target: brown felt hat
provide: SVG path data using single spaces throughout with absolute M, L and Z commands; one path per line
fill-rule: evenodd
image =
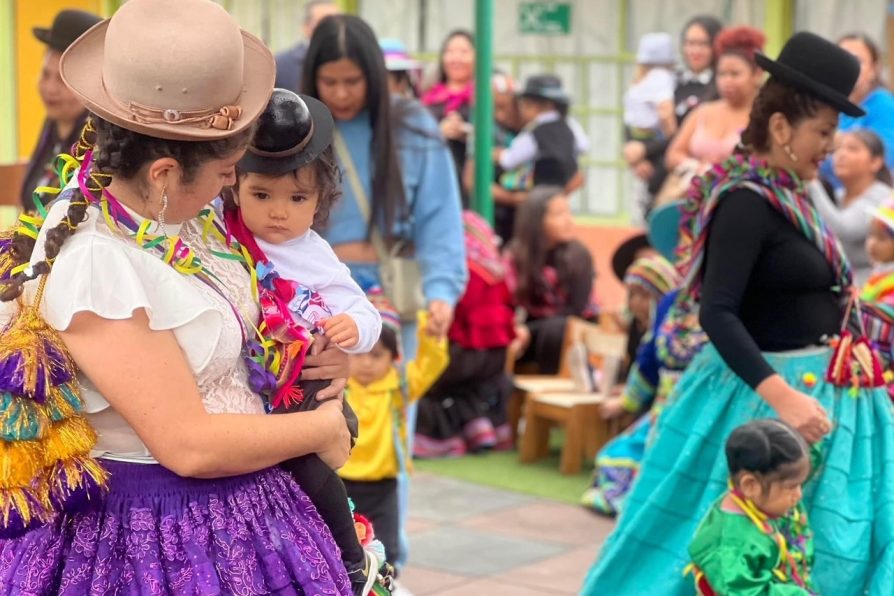
M 60 67 L 63 80 L 92 112 L 104 119 L 127 129 L 153 137 L 176 140 L 199 141 L 227 138 L 250 126 L 264 109 L 272 92 L 275 75 L 274 57 L 261 40 L 242 30 L 224 9 L 210 0 L 129 0 L 111 18 L 96 25 L 75 41 L 62 56 Z

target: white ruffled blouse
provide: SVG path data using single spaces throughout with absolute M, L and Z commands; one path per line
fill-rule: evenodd
M 241 357 L 243 337 L 240 324 L 230 304 L 215 290 L 196 277 L 179 273 L 161 260 L 158 253 L 143 249 L 121 232 L 111 230 L 97 209 L 89 208 L 88 218 L 64 244 L 48 278 L 41 310 L 48 323 L 57 330 L 66 330 L 78 312 L 91 312 L 103 318 L 116 320 L 130 318 L 136 309 L 145 309 L 152 330 L 172 330 L 192 369 L 205 409 L 211 413 L 260 413 L 264 412 L 261 398 L 248 388 L 246 367 Z M 99 435 L 94 455 L 110 459 L 142 463 L 156 463 L 139 436 L 82 374 L 80 380 L 87 418 Z M 224 247 L 212 239 L 206 244 L 201 238 L 201 222 L 193 220 L 180 224 L 166 224 L 165 230 L 169 236 L 178 234 L 222 283 L 227 297 L 249 320 L 257 320 L 259 310 L 252 298 L 249 277 L 239 263 L 215 257 L 210 250 L 225 251 Z M 43 260 L 45 232 L 59 223 L 67 211 L 68 201 L 60 200 L 52 207 L 32 255 L 32 262 Z M 37 282 L 30 282 L 27 297 L 33 297 Z M 134 346 L 132 358 L 140 358 L 140 346 Z M 160 225 L 153 221 L 149 231 L 155 233 Z M 144 219 L 131 212 L 136 221 Z

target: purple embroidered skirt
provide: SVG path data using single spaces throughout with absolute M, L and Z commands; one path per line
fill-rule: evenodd
M 313 504 L 286 472 L 276 468 L 241 476 L 213 480 L 185 479 L 160 466 L 103 461 L 111 476 L 109 497 L 93 511 L 63 518 L 14 540 L 0 541 L 0 594 L 128 594 L 249 595 L 262 594 L 293 595 L 351 595 L 350 585 L 336 544 Z

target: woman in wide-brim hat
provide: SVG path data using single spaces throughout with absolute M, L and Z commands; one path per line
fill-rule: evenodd
M 697 312 L 710 342 L 694 360 L 669 398 L 670 406 L 659 420 L 657 440 L 645 458 L 622 517 L 585 582 L 584 594 L 693 594 L 693 578 L 683 576 L 690 559 L 688 546 L 700 519 L 726 488 L 728 479 L 723 444 L 733 428 L 756 418 L 777 417 L 789 423 L 815 446 L 819 461 L 804 489 L 803 499 L 815 537 L 815 559 L 810 577 L 797 577 L 777 564 L 782 557 L 756 563 L 777 588 L 806 594 L 808 589 L 836 595 L 889 594 L 894 576 L 894 432 L 891 407 L 879 369 L 868 367 L 861 372 L 847 355 L 845 338 L 835 353 L 828 339 L 839 334 L 847 320 L 851 281 L 850 268 L 834 236 L 826 229 L 806 195 L 803 180 L 811 179 L 831 149 L 839 112 L 857 115 L 861 110 L 847 99 L 859 72 L 857 61 L 836 46 L 810 33 L 798 33 L 787 42 L 777 61 L 758 55 L 758 63 L 771 74 L 755 101 L 743 140 L 746 151 L 713 168 L 693 186 L 684 207 L 682 230 L 687 247 L 680 264 L 685 276 L 676 311 L 681 318 Z M 753 585 L 743 576 L 739 585 Z
M 271 373 L 254 329 L 259 315 L 248 274 L 205 209 L 234 176 L 234 168 L 248 144 L 253 125 L 274 89 L 274 59 L 260 40 L 242 30 L 222 8 L 209 0 L 130 0 L 109 20 L 96 25 L 70 47 L 61 60 L 62 77 L 93 114 L 75 153 L 83 158 L 75 187 L 54 203 L 36 240 L 22 233 L 15 239 L 16 251 L 2 255 L 25 266 L 3 277 L 0 296 L 8 301 L 23 293 L 27 302 L 39 300 L 42 318 L 59 336 L 76 366 L 84 406 L 80 426 L 75 415 L 64 433 L 53 428 L 43 456 L 68 462 L 72 453 L 83 454 L 66 479 L 69 491 L 51 484 L 46 502 L 24 505 L 0 491 L 4 516 L 0 522 L 0 592 L 42 594 L 130 593 L 159 594 L 351 594 L 349 582 L 332 535 L 303 491 L 277 463 L 313 452 L 334 468 L 346 462 L 350 441 L 338 398 L 314 411 L 267 416 L 256 390 Z M 14 441 L 4 444 L 3 458 L 19 453 L 3 470 L 38 470 L 29 488 L 35 491 L 45 479 L 35 454 Z M 346 376 L 346 361 L 336 349 L 308 359 L 310 378 Z M 10 414 L 8 398 L 0 404 L 4 421 Z M 8 367 L 0 371 L 2 385 L 9 388 Z M 334 381 L 330 393 L 337 395 L 345 382 Z M 107 485 L 105 494 L 95 492 L 96 483 Z M 93 444 L 93 460 L 82 452 Z

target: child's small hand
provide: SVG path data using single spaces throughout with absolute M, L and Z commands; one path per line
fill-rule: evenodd
M 351 348 L 357 345 L 359 341 L 359 330 L 355 321 L 348 314 L 340 314 L 323 321 L 323 329 L 327 338 L 341 348 Z
M 431 335 L 439 337 L 446 337 L 453 319 L 453 307 L 449 304 L 440 300 L 434 300 L 429 303 L 427 331 Z

